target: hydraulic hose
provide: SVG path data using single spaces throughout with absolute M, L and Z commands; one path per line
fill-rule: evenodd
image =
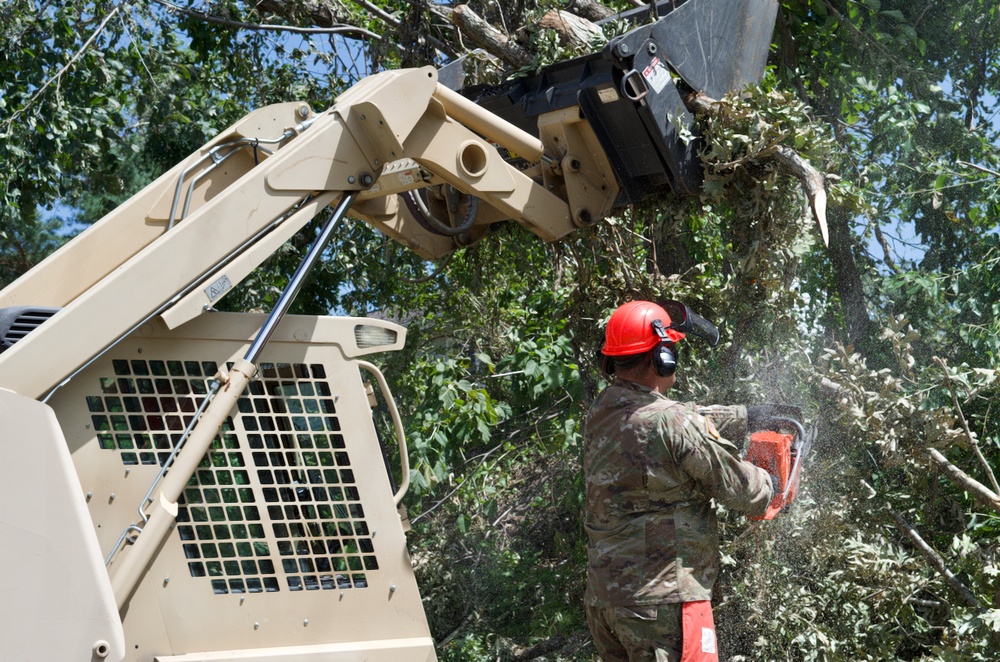
M 453 227 L 444 223 L 432 213 L 418 192 L 414 190 L 399 194 L 403 199 L 404 203 L 411 214 L 423 228 L 435 234 L 452 237 L 456 237 L 469 231 L 473 226 L 477 216 L 479 199 L 474 196 L 468 195 L 469 201 L 466 213 L 458 227 Z

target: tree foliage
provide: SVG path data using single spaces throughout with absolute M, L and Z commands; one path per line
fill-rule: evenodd
M 723 329 L 721 347 L 684 346 L 678 396 L 707 403 L 776 401 L 801 403 L 820 432 L 796 507 L 773 522 L 753 525 L 733 513 L 724 516 L 724 568 L 716 614 L 724 653 L 746 659 L 995 659 L 1000 652 L 1000 491 L 994 475 L 1000 456 L 998 413 L 1000 254 L 1000 8 L 992 1 L 781 0 L 767 78 L 760 87 L 722 102 L 700 121 L 707 181 L 702 195 L 633 209 L 550 246 L 517 227 L 502 227 L 442 265 L 428 265 L 358 222 L 347 227 L 295 305 L 300 312 L 383 313 L 407 320 L 409 347 L 384 361 L 405 417 L 412 456 L 411 547 L 442 660 L 593 659 L 581 607 L 586 557 L 582 529 L 581 426 L 588 404 L 603 384 L 592 360 L 606 315 L 626 298 L 670 296 L 686 301 Z M 0 8 L 0 277 L 7 284 L 51 252 L 71 232 L 94 221 L 253 107 L 301 98 L 322 109 L 358 77 L 382 68 L 450 62 L 474 45 L 455 27 L 453 4 L 415 0 L 297 0 L 122 3 L 12 0 Z M 564 3 L 524 0 L 507 3 L 470 1 L 468 7 L 533 58 L 526 70 L 563 58 L 572 47 L 538 26 L 544 13 Z M 317 229 L 309 226 L 225 301 L 233 309 L 268 308 Z M 819 241 L 798 182 L 772 156 L 778 147 L 793 149 L 828 174 L 830 247 Z M 620 11 L 635 4 L 577 2 L 569 8 L 585 15 L 588 3 Z M 518 67 L 502 61 L 492 75 L 518 75 Z

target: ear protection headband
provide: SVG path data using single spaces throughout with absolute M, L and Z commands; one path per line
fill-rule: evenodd
M 677 357 L 676 346 L 674 342 L 670 340 L 668 336 L 661 320 L 655 319 L 652 323 L 652 328 L 659 338 L 659 342 L 654 347 L 652 351 L 652 365 L 655 373 L 661 377 L 669 377 L 675 373 L 677 366 Z

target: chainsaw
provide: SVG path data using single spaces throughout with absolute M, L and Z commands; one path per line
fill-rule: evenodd
M 807 433 L 801 423 L 795 419 L 779 417 L 770 419 L 767 424 L 771 429 L 759 430 L 751 434 L 745 459 L 779 479 L 779 490 L 774 496 L 763 516 L 748 518 L 754 520 L 771 520 L 794 501 L 798 492 L 803 464 L 811 448 L 816 432 L 814 427 Z

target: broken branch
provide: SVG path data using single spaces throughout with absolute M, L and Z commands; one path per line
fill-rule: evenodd
M 480 17 L 468 5 L 461 5 L 452 9 L 451 18 L 452 22 L 475 44 L 507 64 L 515 68 L 521 68 L 527 66 L 532 61 L 533 57 L 531 53 L 495 28 Z
M 824 245 L 829 247 L 829 234 L 826 217 L 826 208 L 827 198 L 824 175 L 793 149 L 783 145 L 775 145 L 760 152 L 760 156 L 770 156 L 781 164 L 802 183 L 810 203 L 811 212 L 820 232 Z M 695 92 L 684 98 L 687 109 L 696 114 L 713 114 L 720 102 L 699 92 Z
M 826 204 L 825 177 L 805 159 L 792 149 L 783 145 L 778 145 L 770 150 L 778 161 L 784 165 L 792 174 L 802 182 L 808 196 L 813 216 L 820 230 L 824 245 L 829 247 L 829 233 L 826 220 Z
M 985 486 L 948 461 L 938 450 L 928 447 L 927 452 L 931 457 L 958 486 L 971 493 L 979 502 L 1000 513 L 1000 495 Z
M 540 27 L 553 30 L 559 34 L 561 42 L 580 49 L 589 47 L 593 43 L 604 38 L 604 33 L 600 28 L 590 21 L 565 11 L 557 10 L 550 10 L 543 15 L 539 22 Z
M 615 15 L 615 11 L 595 0 L 569 0 L 566 4 L 566 9 L 582 17 L 591 21 L 596 21 L 609 18 Z
M 896 511 L 890 511 L 900 528 L 909 538 L 924 557 L 955 591 L 964 603 L 969 607 L 977 610 L 982 609 L 980 602 L 950 570 L 945 563 L 944 559 L 927 543 L 923 539 L 917 531 L 911 526 Z

